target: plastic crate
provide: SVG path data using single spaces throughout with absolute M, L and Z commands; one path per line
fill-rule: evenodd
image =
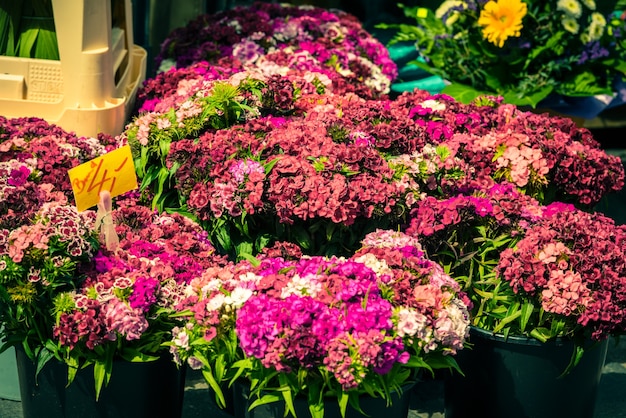
M 82 136 L 95 136 L 100 132 L 116 135 L 122 132 L 133 107 L 137 91 L 146 76 L 147 50 L 133 43 L 132 9 L 130 0 L 84 0 L 80 1 L 52 0 L 55 25 L 58 42 L 60 61 L 0 56 L 0 115 L 7 117 L 39 117 Z

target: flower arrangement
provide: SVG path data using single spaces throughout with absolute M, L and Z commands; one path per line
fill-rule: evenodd
M 624 333 L 623 308 L 623 289 L 626 278 L 625 251 L 626 226 L 616 226 L 613 220 L 598 213 L 589 213 L 559 202 L 543 205 L 529 196 L 521 194 L 510 184 L 499 184 L 474 193 L 441 199 L 430 197 L 420 202 L 406 233 L 420 240 L 426 253 L 458 281 L 473 302 L 472 325 L 494 333 L 533 337 L 543 342 L 557 338 L 571 339 L 578 345 L 572 364 L 579 360 L 587 340 L 601 340 Z
M 554 96 L 573 97 L 607 95 L 609 101 L 618 94 L 623 94 L 622 80 L 626 71 L 626 44 L 623 37 L 625 22 L 620 16 L 625 2 L 598 2 L 591 0 L 552 0 L 547 2 L 531 0 L 447 0 L 435 11 L 419 7 L 403 7 L 406 17 L 416 20 L 416 24 L 381 25 L 398 31 L 392 42 L 413 41 L 422 59 L 413 63 L 450 82 L 442 91 L 465 103 L 482 94 L 501 95 L 507 103 L 534 106 Z
M 124 206 L 114 211 L 113 218 L 119 238 L 118 247 L 110 250 L 100 245 L 101 239 L 95 229 L 96 213 L 92 211 L 77 212 L 74 207 L 53 202 L 44 204 L 36 214 L 32 223 L 9 231 L 3 230 L 0 258 L 2 265 L 0 296 L 2 303 L 0 318 L 4 324 L 3 337 L 7 346 L 19 344 L 40 368 L 53 356 L 68 365 L 70 384 L 79 369 L 93 364 L 97 396 L 110 377 L 114 358 L 132 361 L 153 361 L 163 354 L 162 342 L 168 341 L 172 328 L 179 323 L 170 315 L 177 302 L 183 297 L 182 288 L 194 277 L 210 266 L 223 263 L 199 226 L 181 215 L 159 215 L 144 206 Z
M 362 249 L 351 258 L 312 256 L 293 259 L 262 257 L 256 266 L 246 261 L 220 269 L 210 269 L 190 283 L 186 299 L 178 306 L 188 318 L 187 324 L 174 331 L 171 349 L 179 360 L 201 370 L 216 392 L 220 404 L 224 405 L 222 387 L 224 382 L 244 379 L 250 383 L 254 402 L 251 407 L 273 401 L 284 401 L 287 409 L 295 416 L 293 398 L 300 396 L 307 398 L 312 417 L 324 417 L 324 398 L 335 397 L 344 414 L 348 403 L 358 408 L 358 394 L 368 393 L 386 400 L 405 383 L 414 380 L 418 369 L 455 368 L 454 354 L 463 347 L 469 331 L 468 301 L 455 281 L 436 264 L 426 259 L 416 240 L 398 232 L 379 230 L 365 237 Z
M 335 91 L 352 92 L 367 97 L 375 97 L 389 93 L 391 82 L 397 76 L 397 69 L 384 45 L 364 30 L 357 18 L 339 10 L 331 12 L 317 7 L 257 2 L 249 6 L 239 7 L 213 14 L 200 16 L 182 28 L 175 29 L 163 43 L 156 64 L 168 69 L 173 62 L 176 67 L 183 68 L 202 61 L 206 61 L 230 68 L 241 66 L 245 69 L 281 66 L 300 70 L 321 72 L 331 79 Z

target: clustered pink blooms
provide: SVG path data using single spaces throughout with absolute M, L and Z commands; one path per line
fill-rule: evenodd
M 585 328 L 594 339 L 601 340 L 621 331 L 626 323 L 626 225 L 616 226 L 613 220 L 600 214 L 580 211 L 571 206 L 562 205 L 546 212 L 542 218 L 530 226 L 514 248 L 507 248 L 502 252 L 497 268 L 499 275 L 510 284 L 514 291 L 522 296 L 536 300 L 548 314 L 553 314 L 571 325 L 570 333 Z
M 557 199 L 590 208 L 602 197 L 623 187 L 624 170 L 618 157 L 608 155 L 590 138 L 588 130 L 575 127 L 571 121 L 523 112 L 512 106 L 489 101 L 484 104 L 461 104 L 444 95 L 430 95 L 424 92 L 405 93 L 396 100 L 368 100 L 348 95 L 340 96 L 328 91 L 316 100 L 299 100 L 297 105 L 303 111 L 281 117 L 260 116 L 224 129 L 206 131 L 195 137 L 172 142 L 167 159 L 167 167 L 176 167 L 176 188 L 190 211 L 205 221 L 213 219 L 225 220 L 254 215 L 267 219 L 274 216 L 282 225 L 322 220 L 350 227 L 360 220 L 382 219 L 398 225 L 407 220 L 399 218 L 427 196 L 443 198 L 487 189 L 501 183 L 513 184 L 518 190 L 546 204 Z M 536 129 L 542 129 L 543 136 L 535 134 Z
M 553 201 L 566 201 L 589 208 L 596 204 L 608 193 L 620 191 L 624 184 L 624 169 L 618 156 L 607 154 L 592 137 L 588 129 L 578 127 L 570 119 L 524 112 L 513 106 L 494 102 L 481 106 L 473 104 L 463 105 L 444 95 L 429 96 L 426 92 L 405 93 L 391 104 L 409 110 L 409 117 L 415 119 L 416 124 L 426 128 L 426 134 L 409 135 L 407 143 L 416 145 L 404 151 L 415 162 L 406 169 L 411 170 L 416 165 L 427 172 L 416 176 L 420 183 L 426 183 L 428 190 L 443 190 L 446 195 L 454 195 L 455 189 L 480 189 L 502 181 L 515 184 L 519 189 L 547 204 Z M 437 153 L 428 152 L 428 144 L 439 147 Z M 397 170 L 409 158 L 402 155 Z
M 103 154 L 114 147 L 114 139 L 107 135 L 102 134 L 95 138 L 79 137 L 39 118 L 22 118 L 8 119 L 0 116 L 0 228 L 12 229 L 30 222 L 34 214 L 45 202 L 58 202 L 63 204 L 73 200 L 72 188 L 66 171 L 80 164 Z
M 161 72 L 146 80 L 138 91 L 135 104 L 138 113 L 157 111 L 165 112 L 170 107 L 180 104 L 197 92 L 205 82 L 210 81 L 224 79 L 230 77 L 234 71 L 229 67 L 220 67 L 216 65 L 209 65 L 205 60 L 192 65 L 180 68 L 172 68 L 167 71 Z
M 179 304 L 179 310 L 188 314 L 188 324 L 174 329 L 171 349 L 178 361 L 197 366 L 223 352 L 236 352 L 233 348 L 225 349 L 223 344 L 233 340 L 233 331 L 241 354 L 258 360 L 263 369 L 289 373 L 317 369 L 331 374 L 343 390 L 355 389 L 372 374 L 386 375 L 395 367 L 402 367 L 411 356 L 450 355 L 461 349 L 468 335 L 468 299 L 460 290 L 458 284 L 437 265 L 427 260 L 414 238 L 398 232 L 379 230 L 365 237 L 363 250 L 350 259 L 316 256 L 290 260 L 280 257 L 260 257 L 260 264 L 252 265 L 246 261 L 208 270 L 189 284 L 188 296 Z
M 392 81 L 397 75 L 397 68 L 384 45 L 364 30 L 357 18 L 347 13 L 338 10 L 331 12 L 321 8 L 257 2 L 247 7 L 239 7 L 209 15 L 199 16 L 184 27 L 174 30 L 163 43 L 156 61 L 163 66 L 167 60 L 173 60 L 176 67 L 183 68 L 204 61 L 232 68 L 245 68 L 281 66 L 299 70 L 321 72 L 333 81 L 335 91 L 342 94 L 352 92 L 367 97 L 373 97 L 388 93 Z
M 215 249 L 208 240 L 206 232 L 189 219 L 178 214 L 160 215 L 146 207 L 131 206 L 116 210 L 113 215 L 117 233 L 120 238 L 119 246 L 114 252 L 103 249 L 93 258 L 93 269 L 85 271 L 86 277 L 77 290 L 66 294 L 71 302 L 63 294 L 58 297 L 56 308 L 61 314 L 52 334 L 69 352 L 77 346 L 92 350 L 101 344 L 120 339 L 130 342 L 137 340 L 147 341 L 151 338 L 157 338 L 156 345 L 152 350 L 159 350 L 159 333 L 174 327 L 177 323 L 162 312 L 172 312 L 183 298 L 182 289 L 193 279 L 212 266 L 225 264 L 225 260 L 215 253 Z M 84 327 L 87 320 L 90 327 Z
M 44 286 L 60 286 L 63 282 L 55 283 L 55 278 L 67 280 L 63 271 L 59 271 L 55 275 L 54 269 L 65 270 L 78 260 L 89 259 L 95 252 L 95 241 L 92 233 L 95 217 L 92 212 L 78 212 L 74 207 L 52 202 L 43 204 L 35 214 L 33 222 L 10 230 L 2 230 L 0 245 L 0 255 L 3 261 L 0 271 L 17 267 L 21 270 L 28 272 L 28 282 L 40 282 Z M 7 280 L 6 284 L 11 284 L 12 280 Z

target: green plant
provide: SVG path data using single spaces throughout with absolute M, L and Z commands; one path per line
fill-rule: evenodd
M 6 56 L 58 60 L 59 54 L 51 0 L 0 0 L 0 55 Z

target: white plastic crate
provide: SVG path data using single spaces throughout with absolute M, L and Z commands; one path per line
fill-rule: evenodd
M 101 132 L 116 135 L 122 132 L 132 109 L 138 88 L 145 78 L 146 72 L 147 51 L 133 42 L 132 9 L 130 0 L 52 0 L 55 25 L 58 42 L 60 61 L 0 56 L 0 115 L 7 117 L 39 117 L 82 136 L 94 136 Z

